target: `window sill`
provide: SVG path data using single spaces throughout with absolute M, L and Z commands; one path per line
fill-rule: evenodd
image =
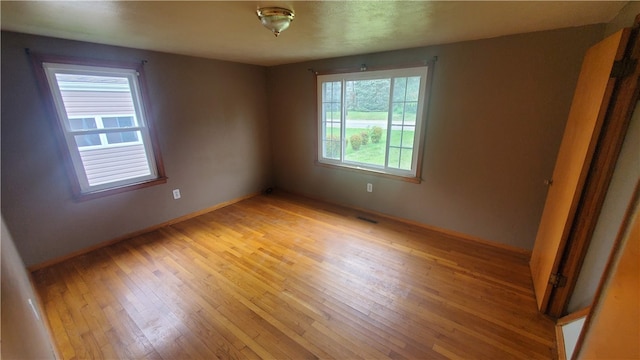
M 316 166 L 335 169 L 345 170 L 359 173 L 367 175 L 371 175 L 408 182 L 417 184 L 421 183 L 421 178 L 416 176 L 417 177 L 408 177 L 386 173 L 381 171 L 377 171 L 369 169 L 360 168 L 360 167 L 343 164 L 344 165 L 337 165 L 325 163 L 315 160 L 314 162 Z
M 152 186 L 163 184 L 167 182 L 168 177 L 161 177 L 156 179 L 144 181 L 139 183 L 130 184 L 112 188 L 83 193 L 76 193 L 74 197 L 75 201 L 85 201 L 103 197 L 116 194 L 135 190 Z

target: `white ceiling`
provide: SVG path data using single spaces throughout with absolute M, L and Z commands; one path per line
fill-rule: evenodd
M 495 2 L 473 1 L 197 1 L 3 1 L 1 5 L 1 29 L 84 41 L 152 50 L 268 66 L 302 61 L 495 37 L 504 35 L 608 22 L 616 16 L 627 1 L 499 1 Z M 295 19 L 291 26 L 277 38 L 260 24 L 254 11 L 260 6 L 279 6 L 295 10 Z

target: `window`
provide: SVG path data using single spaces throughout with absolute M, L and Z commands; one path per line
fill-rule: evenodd
M 99 115 L 95 115 L 91 117 L 75 118 L 69 118 L 70 128 L 73 131 L 79 131 L 96 129 L 119 128 L 130 128 L 135 127 L 135 120 L 133 116 L 126 116 L 108 117 Z M 129 144 L 142 144 L 141 137 L 138 131 L 128 131 L 124 132 L 108 133 L 85 135 L 76 135 L 77 147 L 96 146 L 106 147 L 110 144 L 128 143 Z
M 317 75 L 318 97 L 318 159 L 320 163 L 359 169 L 409 178 L 417 180 L 421 151 L 422 129 L 426 112 L 427 84 L 427 66 L 413 68 L 326 75 Z
M 52 109 L 55 113 L 70 171 L 75 194 L 80 198 L 87 198 L 166 182 L 162 164 L 147 114 L 141 86 L 142 79 L 141 66 L 102 63 L 98 66 L 76 59 L 59 59 L 38 58 L 38 71 L 45 80 L 45 88 L 52 102 Z

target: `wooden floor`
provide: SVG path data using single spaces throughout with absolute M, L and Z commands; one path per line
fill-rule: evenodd
M 284 194 L 255 197 L 218 210 L 63 262 L 33 273 L 58 350 L 65 359 L 111 358 L 203 359 L 228 358 L 299 359 L 316 358 L 359 359 L 549 359 L 555 357 L 554 324 L 537 312 L 526 256 L 524 255 L 385 219 L 376 224 L 359 219 L 356 211 Z

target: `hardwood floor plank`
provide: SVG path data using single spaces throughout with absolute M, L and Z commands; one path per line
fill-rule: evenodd
M 371 215 L 378 223 L 359 221 L 362 212 L 287 194 L 257 196 L 79 256 L 32 273 L 57 345 L 64 359 L 150 358 L 155 359 L 199 358 L 204 359 L 418 359 L 487 359 L 508 358 L 547 359 L 555 357 L 554 324 L 537 312 L 526 254 Z
M 53 333 L 55 333 L 57 347 L 61 356 L 67 359 L 75 358 L 75 350 L 68 335 L 64 324 L 58 312 L 57 307 L 59 301 L 51 294 L 50 300 L 45 303 L 45 309 L 44 309 Z
M 162 285 L 157 285 L 167 287 L 166 295 L 167 299 L 181 305 L 185 309 L 196 306 L 197 308 L 191 310 L 191 314 L 197 314 L 197 318 L 201 318 L 207 325 L 206 337 L 214 348 L 214 352 L 233 353 L 232 349 L 241 349 L 246 346 L 244 339 L 247 335 L 241 333 L 239 338 L 235 329 L 223 325 L 229 320 L 215 309 L 222 303 L 209 296 L 211 289 L 196 287 L 190 282 L 184 282 L 179 278 L 182 274 L 169 271 L 163 272 L 157 271 L 153 274 L 162 281 Z M 167 257 L 163 259 L 171 268 L 175 269 L 182 268 L 178 263 Z M 189 304 L 184 304 L 185 298 L 193 301 L 185 301 Z M 259 345 L 250 344 L 259 348 Z

